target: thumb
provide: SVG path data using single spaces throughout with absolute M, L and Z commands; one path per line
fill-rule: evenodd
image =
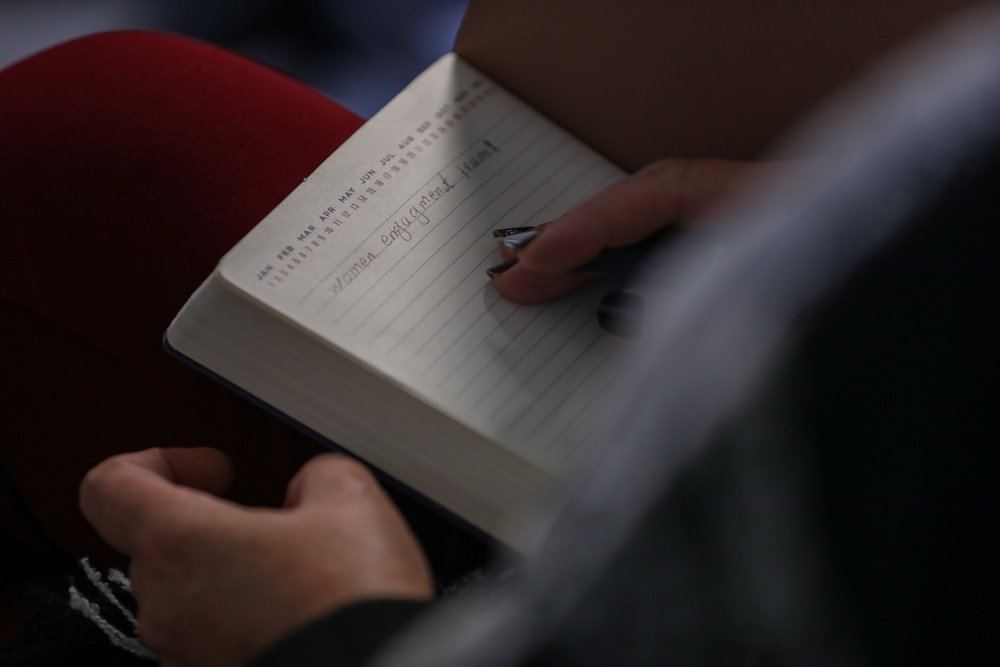
M 200 514 L 210 504 L 202 491 L 214 494 L 224 491 L 232 480 L 232 468 L 229 458 L 220 451 L 207 448 L 192 449 L 153 449 L 115 456 L 103 462 L 90 471 L 81 483 L 79 501 L 82 512 L 97 531 L 110 545 L 126 554 L 132 554 L 136 533 L 144 526 L 157 523 L 174 516 Z

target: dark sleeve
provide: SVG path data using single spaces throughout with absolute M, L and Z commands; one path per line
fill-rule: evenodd
M 434 603 L 430 602 L 399 600 L 375 600 L 358 603 L 330 614 L 301 628 L 280 640 L 250 663 L 247 667 L 286 667 L 291 664 L 300 667 L 351 667 L 365 663 L 389 638 L 403 628 Z

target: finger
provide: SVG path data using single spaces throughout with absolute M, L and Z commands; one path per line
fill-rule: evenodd
M 289 484 L 285 502 L 285 507 L 294 507 L 313 504 L 339 504 L 353 500 L 362 495 L 381 493 L 381 488 L 370 471 L 361 463 L 345 455 L 329 453 L 316 456 L 302 467 Z
M 289 485 L 286 506 L 303 521 L 300 525 L 317 527 L 317 519 L 332 551 L 338 554 L 337 570 L 352 571 L 353 584 L 367 589 L 362 597 L 399 597 L 425 599 L 432 594 L 429 566 L 417 541 L 405 519 L 369 470 L 359 462 L 344 455 L 326 454 L 313 458 L 302 468 Z
M 226 487 L 233 476 L 229 458 L 217 450 L 202 449 L 154 449 L 112 457 L 88 472 L 80 487 L 80 506 L 84 515 L 102 537 L 113 547 L 127 554 L 132 554 L 136 536 L 143 527 L 159 524 L 172 517 L 196 517 L 217 509 L 215 499 L 205 495 L 203 491 L 214 492 Z
M 703 213 L 751 169 L 750 163 L 716 160 L 661 160 L 608 187 L 559 218 L 536 228 L 540 233 L 526 246 L 515 251 L 502 246 L 501 255 L 507 260 L 516 254 L 517 263 L 499 272 L 489 271 L 496 287 L 504 297 L 516 302 L 528 304 L 543 302 L 570 292 L 592 276 L 573 271 L 599 256 L 605 249 L 629 246 L 654 235 L 670 224 L 694 218 Z
M 593 259 L 605 249 L 631 245 L 678 221 L 695 218 L 735 184 L 749 169 L 748 163 L 722 160 L 661 160 L 611 185 L 559 218 L 539 227 L 541 233 L 517 254 L 521 266 L 539 272 L 553 272 L 568 271 Z
M 533 304 L 550 300 L 568 293 L 593 277 L 593 275 L 579 272 L 565 272 L 557 273 L 545 271 L 534 271 L 519 264 L 493 278 L 494 286 L 502 296 L 516 303 Z

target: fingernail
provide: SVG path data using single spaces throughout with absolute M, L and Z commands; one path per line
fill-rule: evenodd
M 504 272 L 518 263 L 518 260 L 515 258 L 490 267 L 486 271 L 487 275 L 492 278 L 496 275 Z
M 502 241 L 503 245 L 508 248 L 515 251 L 522 250 L 540 234 L 540 230 L 531 230 L 505 237 Z
M 535 229 L 531 226 L 523 226 L 525 227 L 520 227 L 497 229 L 492 232 L 493 237 L 499 244 L 506 237 Z
M 638 336 L 641 328 L 644 304 L 642 298 L 633 293 L 624 291 L 616 291 L 603 296 L 599 305 L 597 316 L 600 326 L 609 333 L 626 338 L 634 338 Z

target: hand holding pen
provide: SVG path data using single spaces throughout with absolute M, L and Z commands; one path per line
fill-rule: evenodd
M 715 160 L 687 160 L 669 159 L 655 162 L 606 188 L 557 219 L 535 227 L 496 231 L 504 262 L 490 268 L 488 272 L 499 292 L 512 301 L 528 304 L 541 302 L 563 295 L 599 274 L 628 272 L 647 254 L 674 235 L 674 231 L 689 224 L 735 187 L 750 171 L 761 168 L 746 162 Z M 606 329 L 627 335 L 641 317 L 641 298 L 626 291 L 608 294 L 602 302 L 599 317 Z

